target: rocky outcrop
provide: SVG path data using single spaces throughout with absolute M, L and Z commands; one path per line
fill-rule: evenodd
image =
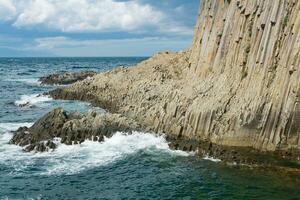
M 72 113 L 68 114 L 65 110 L 58 108 L 48 113 L 40 119 L 31 127 L 22 127 L 15 131 L 10 143 L 22 146 L 25 151 L 39 151 L 41 152 L 57 148 L 57 140 L 62 143 L 68 145 L 79 144 L 87 140 L 99 141 L 100 142 L 104 140 L 104 137 L 111 137 L 114 133 L 118 131 L 130 133 L 133 130 L 140 130 L 141 128 L 137 123 L 123 116 L 116 114 L 103 113 L 91 112 L 86 115 L 83 115 L 79 113 Z
M 82 72 L 78 72 L 70 73 L 68 72 L 60 74 L 53 74 L 43 77 L 42 77 L 38 80 L 42 83 L 40 84 L 50 85 L 54 85 L 56 84 L 61 85 L 65 85 L 74 83 L 78 81 L 85 80 L 83 79 L 94 77 L 92 76 L 96 75 L 96 72 L 90 71 L 84 71 Z
M 163 132 L 173 137 L 190 140 L 209 141 L 215 144 L 226 146 L 248 147 L 263 151 L 277 152 L 281 155 L 288 155 L 293 154 L 292 159 L 299 159 L 300 141 L 300 16 L 300 1 L 290 0 L 203 0 L 195 32 L 194 42 L 190 50 L 175 54 L 167 52 L 159 54 L 148 60 L 128 69 L 121 68 L 95 76 L 93 80 L 88 80 L 76 83 L 70 87 L 54 91 L 51 95 L 55 98 L 72 99 L 78 99 L 88 101 L 117 113 L 121 113 L 133 119 L 157 132 Z

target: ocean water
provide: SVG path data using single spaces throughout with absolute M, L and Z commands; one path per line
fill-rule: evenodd
M 24 153 L 20 147 L 8 144 L 14 130 L 21 126 L 30 126 L 33 122 L 46 113 L 56 107 L 63 107 L 69 111 L 87 112 L 91 110 L 102 110 L 93 107 L 87 103 L 75 101 L 54 101 L 50 97 L 41 95 L 45 92 L 60 86 L 43 86 L 37 81 L 40 76 L 57 72 L 89 70 L 106 71 L 120 65 L 129 66 L 144 60 L 146 58 L 0 58 L 0 199 L 188 199 L 285 199 L 300 199 L 300 177 L 283 173 L 278 173 L 261 169 L 253 169 L 221 163 L 217 158 L 200 158 L 191 153 L 170 150 L 164 136 L 155 136 L 149 133 L 136 133 L 129 135 L 125 133 L 116 133 L 112 138 L 106 139 L 102 143 L 87 141 L 80 145 L 67 146 L 61 144 L 54 152 L 38 153 Z M 28 106 L 22 107 L 25 102 Z

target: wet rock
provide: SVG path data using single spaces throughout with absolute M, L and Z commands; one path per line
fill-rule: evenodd
M 57 84 L 61 85 L 65 85 L 74 83 L 78 81 L 82 81 L 82 80 L 90 78 L 97 74 L 93 71 L 82 71 L 84 72 L 79 72 L 71 73 L 67 72 L 62 74 L 53 74 L 43 77 L 42 76 L 39 80 L 42 84 L 51 85 Z
M 25 151 L 37 151 L 41 152 L 51 150 L 56 148 L 57 144 L 54 142 L 56 138 L 61 138 L 61 143 L 69 145 L 82 143 L 87 139 L 100 142 L 104 140 L 104 137 L 111 137 L 116 131 L 126 132 L 130 132 L 134 130 L 141 130 L 140 126 L 135 122 L 121 115 L 117 114 L 103 113 L 91 112 L 85 115 L 77 113 L 68 113 L 61 108 L 57 108 L 47 114 L 40 119 L 31 127 L 22 127 L 15 131 L 13 137 L 9 143 L 23 146 Z

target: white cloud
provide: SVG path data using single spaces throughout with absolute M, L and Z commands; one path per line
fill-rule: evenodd
M 152 55 L 158 51 L 167 51 L 165 50 L 178 51 L 187 48 L 191 43 L 190 39 L 172 38 L 172 39 L 164 37 L 154 37 L 142 38 L 120 39 L 98 40 L 89 39 L 78 40 L 62 36 L 60 37 L 52 37 L 40 38 L 36 39 L 34 44 L 33 44 L 22 50 L 33 50 L 38 52 L 42 51 L 46 51 L 50 52 L 59 56 L 139 56 Z M 130 45 L 130 48 L 127 47 Z
M 113 0 L 0 0 L 0 20 L 11 20 L 14 25 L 19 28 L 28 27 L 37 27 L 41 26 L 53 30 L 65 32 L 92 32 L 115 31 L 132 31 L 149 30 L 161 32 L 169 32 L 179 34 L 191 34 L 192 30 L 173 21 L 166 16 L 163 12 L 156 9 L 148 4 L 142 4 L 139 0 L 123 1 L 124 2 Z
M 5 20 L 3 21 L 9 20 L 14 16 L 16 15 L 16 9 L 11 0 L 0 0 L 0 19 Z

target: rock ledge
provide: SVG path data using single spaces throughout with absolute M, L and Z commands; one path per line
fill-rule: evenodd
M 97 73 L 93 71 L 84 71 L 82 72 L 77 72 L 71 73 L 67 72 L 62 74 L 56 73 L 58 74 L 53 74 L 46 76 L 40 78 L 39 81 L 42 83 L 40 84 L 51 85 L 56 85 L 54 84 L 62 85 L 66 85 L 74 83 L 78 81 L 81 81 L 89 77 L 93 77 Z

